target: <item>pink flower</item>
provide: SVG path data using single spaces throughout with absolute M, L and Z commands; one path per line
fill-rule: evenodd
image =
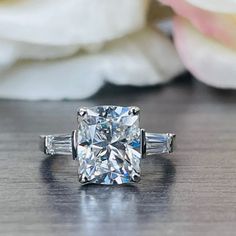
M 212 86 L 223 88 L 236 88 L 236 0 L 160 0 L 165 4 L 171 6 L 178 15 L 174 20 L 174 36 L 177 49 L 186 67 L 200 80 Z

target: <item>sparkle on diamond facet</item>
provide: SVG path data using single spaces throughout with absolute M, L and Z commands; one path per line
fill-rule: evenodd
M 79 116 L 78 137 L 77 158 L 79 162 L 79 178 L 81 183 L 116 184 L 129 183 L 134 181 L 138 181 L 140 177 L 141 142 L 141 138 L 139 124 L 139 109 L 134 107 L 104 106 L 95 107 L 83 110 Z

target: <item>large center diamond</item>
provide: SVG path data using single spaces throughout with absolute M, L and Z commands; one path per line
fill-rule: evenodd
M 131 107 L 105 106 L 98 106 L 88 109 L 86 109 L 83 115 L 81 115 L 79 120 L 78 135 L 77 158 L 79 162 L 79 178 L 82 183 L 117 184 L 127 183 L 139 180 L 140 174 L 141 143 L 139 123 L 139 112 L 137 112 L 137 108 Z

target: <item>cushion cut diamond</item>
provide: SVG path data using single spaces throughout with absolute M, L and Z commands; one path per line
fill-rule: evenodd
M 132 107 L 106 106 L 98 106 L 92 108 L 83 110 L 79 115 L 77 158 L 79 162 L 79 178 L 82 183 L 115 184 L 129 183 L 134 181 L 138 181 L 140 176 L 141 142 L 141 138 L 139 124 L 139 112 L 138 108 Z

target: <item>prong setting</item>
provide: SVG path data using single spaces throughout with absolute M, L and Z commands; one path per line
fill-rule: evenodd
M 78 177 L 79 181 L 81 184 L 85 184 L 89 182 L 86 176 L 82 174 L 79 174 Z
M 131 176 L 131 180 L 136 183 L 139 182 L 140 182 L 141 178 L 139 174 L 136 173 Z
M 85 117 L 85 116 L 87 113 L 87 108 L 83 108 L 85 107 L 81 108 L 80 108 L 77 114 L 79 118 L 80 116 L 81 118 Z
M 141 108 L 137 107 L 134 106 L 130 108 L 130 114 L 137 115 L 139 115 L 140 111 L 140 109 Z

